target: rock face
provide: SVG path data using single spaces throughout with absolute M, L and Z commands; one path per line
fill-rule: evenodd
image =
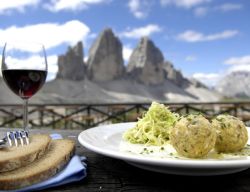
M 85 65 L 83 59 L 84 55 L 83 54 L 83 47 L 82 42 L 78 42 L 76 46 L 72 48 L 70 47 L 69 46 L 68 50 L 65 55 L 60 55 L 58 58 L 58 64 L 59 70 L 58 68 L 57 78 L 72 80 L 80 80 L 84 79 L 85 73 Z
M 93 44 L 89 52 L 89 56 L 87 64 L 87 71 L 89 79 L 95 81 L 108 81 L 116 79 L 124 75 L 124 71 L 125 73 L 124 66 L 122 52 L 122 44 L 118 38 L 114 36 L 114 35 L 111 29 L 105 29 Z
M 215 89 L 220 93 L 228 97 L 232 97 L 249 98 L 250 96 L 250 86 L 249 81 L 250 83 L 250 72 L 246 71 L 236 71 L 238 72 L 233 72 L 224 77 L 221 81 L 217 84 Z
M 151 85 L 160 84 L 164 82 L 164 75 L 163 66 L 164 58 L 161 52 L 154 44 L 151 40 L 146 37 L 142 37 L 138 45 L 133 52 L 131 56 L 128 64 L 127 71 L 130 76 L 138 81 L 144 83 L 142 84 Z
M 187 79 L 182 75 L 181 71 L 175 69 L 172 63 L 168 61 L 165 61 L 163 65 L 164 72 L 165 74 L 165 78 L 171 81 L 175 84 L 180 87 L 184 86 L 189 83 L 188 79 Z
M 208 89 L 208 87 L 204 84 L 196 79 L 192 78 L 188 79 L 191 84 L 197 88 L 203 88 Z

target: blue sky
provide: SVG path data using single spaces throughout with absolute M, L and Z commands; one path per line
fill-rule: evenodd
M 89 48 L 96 37 L 104 28 L 108 27 L 112 28 L 114 32 L 121 40 L 123 44 L 123 53 L 125 62 L 128 60 L 129 56 L 142 36 L 149 36 L 162 51 L 166 60 L 173 62 L 174 66 L 182 71 L 186 77 L 194 77 L 209 85 L 213 85 L 224 75 L 230 72 L 240 70 L 245 70 L 250 71 L 250 0 L 43 0 L 0 0 L 0 44 L 10 39 L 27 39 L 44 43 L 47 50 L 49 65 L 50 79 L 54 77 L 57 70 L 56 60 L 58 54 L 64 53 L 69 45 L 73 45 L 79 40 L 83 41 L 86 60 Z

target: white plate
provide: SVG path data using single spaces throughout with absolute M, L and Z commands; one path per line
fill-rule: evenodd
M 78 137 L 79 142 L 85 147 L 90 150 L 103 155 L 123 160 L 130 164 L 143 169 L 164 173 L 174 174 L 181 175 L 217 175 L 228 174 L 238 172 L 250 168 L 250 161 L 249 157 L 229 159 L 188 159 L 164 158 L 156 158 L 148 156 L 133 153 L 125 152 L 121 151 L 119 147 L 122 140 L 122 135 L 127 128 L 132 128 L 136 123 L 119 123 L 121 124 L 116 124 L 100 126 L 94 128 L 88 129 L 80 133 Z

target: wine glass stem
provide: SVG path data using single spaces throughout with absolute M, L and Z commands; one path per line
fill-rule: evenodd
M 23 99 L 24 103 L 23 104 L 23 127 L 25 131 L 28 131 L 28 99 Z

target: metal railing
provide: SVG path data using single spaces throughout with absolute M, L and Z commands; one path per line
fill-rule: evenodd
M 147 110 L 151 103 L 106 103 L 104 104 L 50 104 L 46 105 L 42 104 L 33 104 L 29 105 L 29 120 L 30 126 L 36 128 L 41 127 L 45 127 L 67 129 L 83 129 L 103 124 L 107 124 L 121 122 L 127 122 L 136 121 L 138 117 L 140 117 L 145 110 Z M 190 113 L 203 113 L 207 118 L 211 118 L 219 114 L 227 113 L 238 117 L 244 121 L 248 126 L 250 122 L 250 102 L 205 102 L 201 103 L 163 103 L 169 107 L 171 111 L 184 115 Z M 0 127 L 22 127 L 22 105 L 6 104 L 2 104 L 0 107 Z

